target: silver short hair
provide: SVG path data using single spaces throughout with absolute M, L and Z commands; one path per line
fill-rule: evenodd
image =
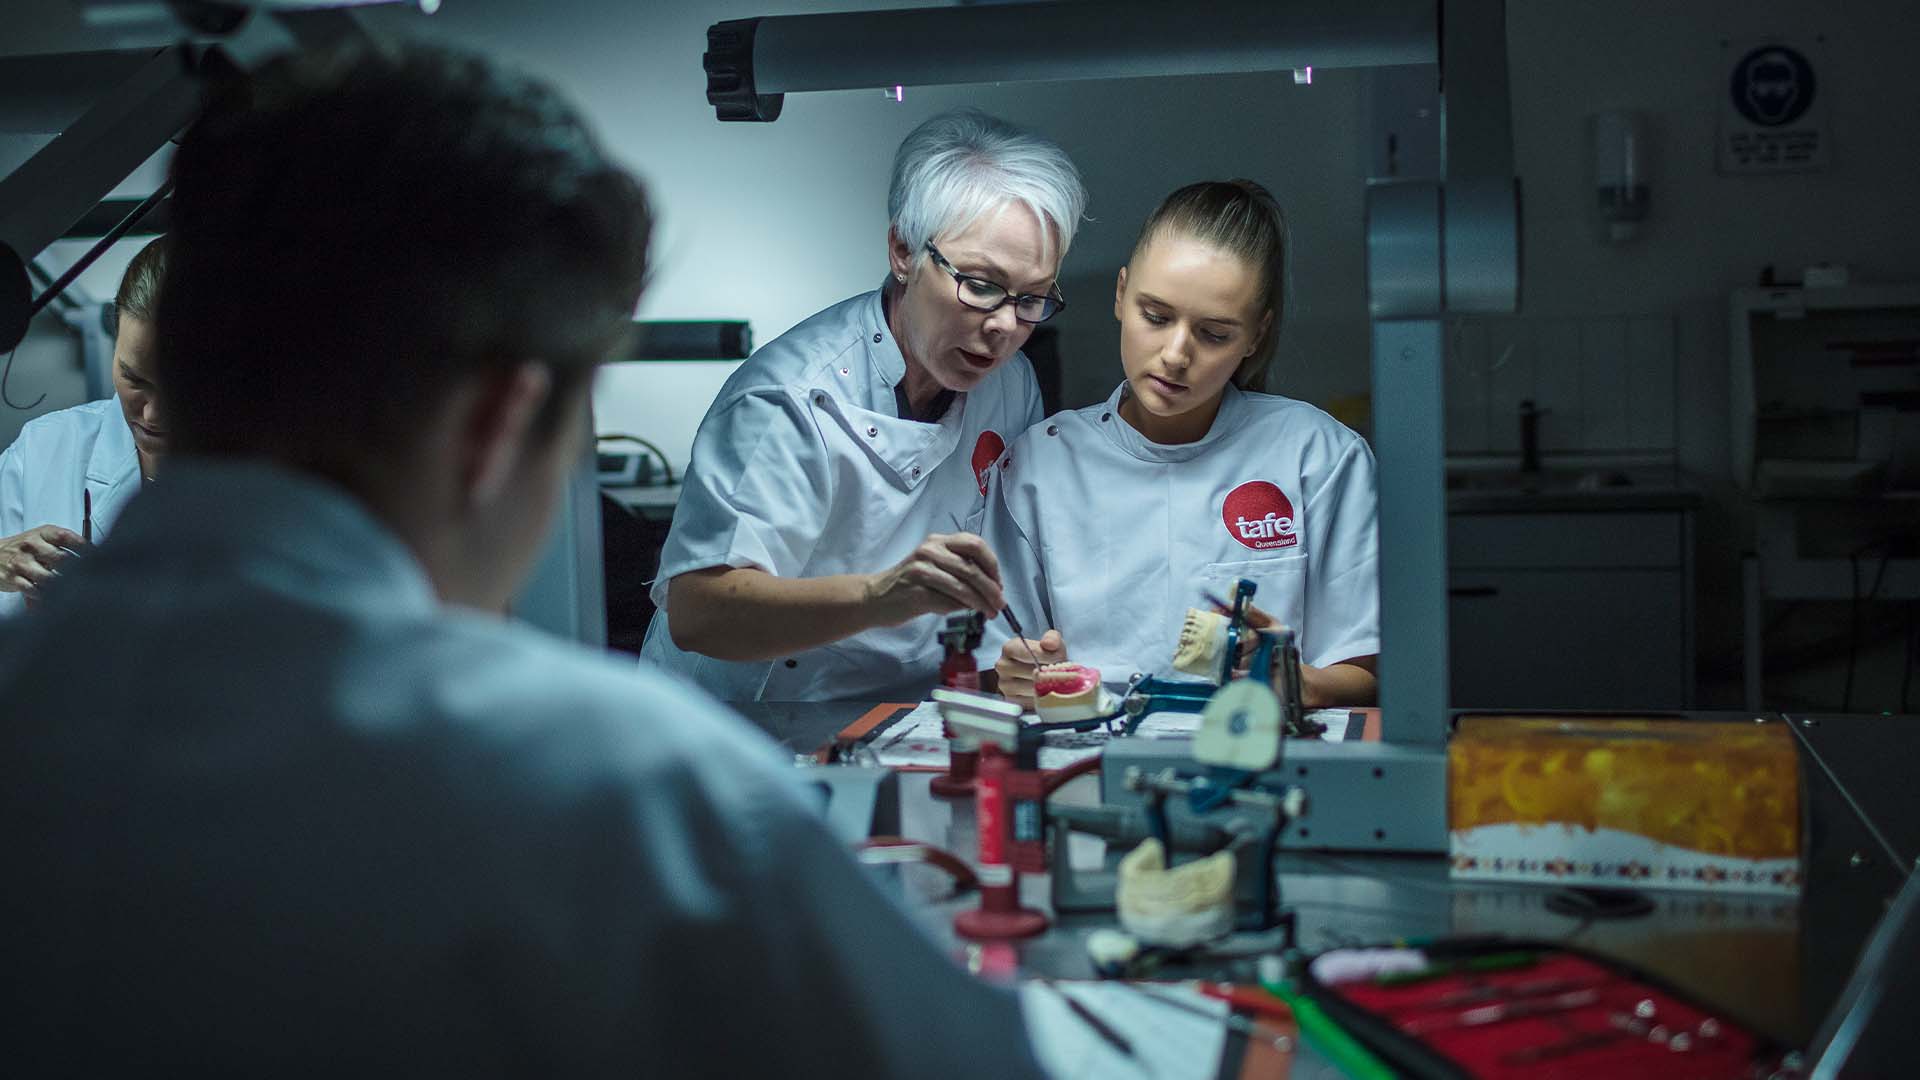
M 888 204 L 890 228 L 918 255 L 926 242 L 943 233 L 963 229 L 984 214 L 1010 202 L 1022 203 L 1053 227 L 1059 246 L 1058 257 L 1063 260 L 1086 208 L 1087 195 L 1078 171 L 1064 151 L 1053 141 L 973 108 L 946 111 L 919 124 L 902 142 L 894 158 Z

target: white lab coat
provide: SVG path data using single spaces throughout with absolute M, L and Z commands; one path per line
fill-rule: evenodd
M 905 359 L 890 333 L 878 291 L 851 298 L 806 320 L 754 354 L 725 384 L 699 428 L 652 594 L 658 608 L 641 655 L 683 674 L 723 700 L 921 700 L 937 680 L 941 651 L 936 636 L 942 617 L 929 614 L 897 627 L 876 629 L 775 662 L 733 663 L 686 652 L 673 645 L 668 627 L 667 585 L 676 574 L 716 566 L 755 567 L 780 577 L 802 578 L 881 571 L 903 560 L 929 532 L 949 532 L 982 498 L 985 472 L 1012 437 L 1041 417 L 1040 397 L 1030 363 L 1018 353 L 953 402 L 938 424 L 900 419 L 893 391 L 905 374 Z
M 1209 593 L 1228 601 L 1239 578 L 1256 582 L 1255 604 L 1300 632 L 1302 660 L 1316 666 L 1377 653 L 1379 648 L 1374 460 L 1366 441 L 1316 408 L 1284 397 L 1227 389 L 1213 426 L 1200 442 L 1171 446 L 1152 443 L 1119 416 L 1125 382 L 1105 403 L 1055 415 L 1025 432 L 993 468 L 979 526 L 1000 559 L 1009 603 L 1030 635 L 1051 626 L 1061 630 L 1072 660 L 1100 668 L 1103 683 L 1118 687 L 1136 672 L 1186 679 L 1170 667 L 1185 613 Z M 979 656 L 984 664 L 996 660 L 1010 633 L 998 620 L 988 626 Z
M 98 543 L 111 528 L 126 504 L 141 486 L 136 448 L 117 399 L 113 397 L 46 414 L 29 422 L 0 456 L 0 537 L 10 537 L 43 525 L 57 525 L 82 534 L 84 491 L 91 494 L 92 539 Z M 0 616 L 22 611 L 25 602 L 21 593 L 0 592 Z
M 441 608 L 412 554 L 354 500 L 318 481 L 269 466 L 181 461 L 129 510 L 112 542 L 48 588 L 34 619 L 1 623 L 0 859 L 17 870 L 0 894 L 7 1070 L 14 1075 L 349 1075 L 400 1071 L 419 1076 L 1037 1076 L 1013 996 L 969 977 L 925 938 L 829 833 L 782 750 L 715 702 L 648 667 L 619 662 L 498 618 Z

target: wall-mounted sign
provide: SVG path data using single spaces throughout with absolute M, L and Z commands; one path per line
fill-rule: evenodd
M 1826 89 L 1817 71 L 1821 54 L 1805 46 L 1772 41 L 1723 42 L 1724 77 L 1720 83 L 1721 99 L 1716 153 L 1718 169 L 1723 173 L 1738 174 L 1817 170 L 1828 164 L 1830 135 L 1827 129 Z

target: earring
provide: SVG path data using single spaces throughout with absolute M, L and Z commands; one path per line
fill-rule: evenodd
M 903 284 L 907 281 L 906 274 L 895 272 L 894 277 L 897 282 Z

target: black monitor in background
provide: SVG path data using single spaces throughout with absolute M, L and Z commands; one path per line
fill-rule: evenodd
M 749 322 L 742 320 L 689 321 L 673 320 L 635 320 L 636 333 L 632 344 L 627 351 L 617 356 L 616 360 L 672 361 L 677 360 L 733 360 L 746 358 L 752 350 L 752 336 Z
M 636 320 L 634 341 L 628 349 L 615 357 L 615 361 L 673 361 L 745 359 L 752 351 L 752 332 L 747 320 L 687 321 L 665 320 Z M 1022 350 L 1032 364 L 1042 397 L 1044 415 L 1051 415 L 1062 408 L 1062 371 L 1057 328 L 1042 325 L 1034 329 Z
M 638 655 L 656 609 L 650 595 L 651 583 L 657 575 L 660 556 L 671 522 L 649 518 L 602 492 L 600 506 L 605 579 L 606 645 L 612 650 Z
M 1062 374 L 1057 327 L 1040 326 L 1035 328 L 1022 350 L 1032 364 L 1043 402 L 1043 415 L 1050 416 L 1062 409 Z

